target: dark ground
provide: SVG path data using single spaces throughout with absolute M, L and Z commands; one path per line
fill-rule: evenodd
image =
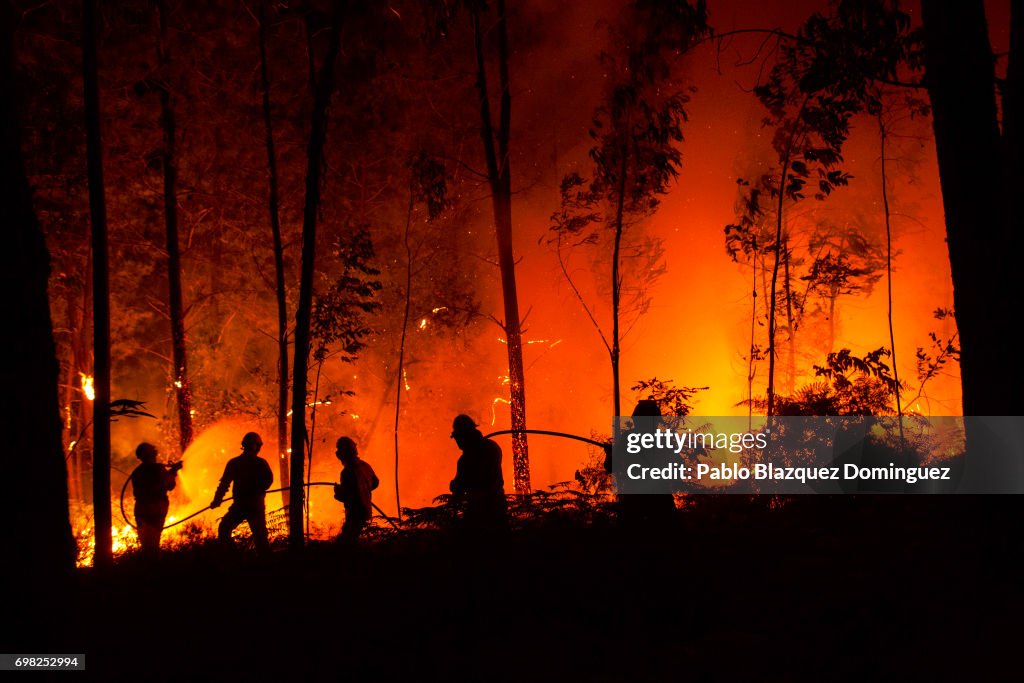
M 603 516 L 588 524 L 573 516 L 545 516 L 484 547 L 443 532 L 410 532 L 375 543 L 350 556 L 331 544 L 314 544 L 297 558 L 283 549 L 262 560 L 248 553 L 225 553 L 210 543 L 165 555 L 157 567 L 127 557 L 105 576 L 85 569 L 48 618 L 36 613 L 43 635 L 32 635 L 32 624 L 15 625 L 12 642 L 32 652 L 86 652 L 88 674 L 61 674 L 90 680 L 436 680 L 755 680 L 1004 679 L 1017 677 L 1022 619 L 1019 497 L 800 497 L 770 508 L 770 498 L 703 497 L 661 530 L 627 531 Z

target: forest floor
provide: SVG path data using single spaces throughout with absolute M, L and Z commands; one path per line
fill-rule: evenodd
M 548 515 L 525 521 L 509 534 L 480 544 L 446 531 L 409 531 L 367 544 L 350 553 L 330 543 L 313 543 L 297 556 L 281 547 L 265 559 L 205 543 L 166 554 L 156 565 L 125 557 L 106 573 L 80 569 L 63 601 L 67 609 L 48 620 L 48 652 L 85 653 L 89 680 L 184 680 L 436 680 L 835 680 L 1007 678 L 1018 660 L 1022 588 L 1019 553 L 1020 507 L 1017 497 L 877 496 L 776 498 L 703 497 L 659 529 L 624 529 L 611 516 Z

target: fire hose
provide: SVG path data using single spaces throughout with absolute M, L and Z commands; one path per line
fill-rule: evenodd
M 534 434 L 554 436 L 564 438 L 580 441 L 606 450 L 610 445 L 606 442 L 602 442 L 592 439 L 571 434 L 547 430 L 525 429 L 511 429 L 498 431 L 488 434 L 483 438 L 506 434 Z
M 137 527 L 127 516 L 124 504 L 126 491 L 131 479 L 127 478 L 122 488 L 120 496 L 120 509 L 122 517 L 126 523 L 137 531 Z M 163 527 L 164 530 L 172 528 L 181 524 L 213 508 L 209 504 L 199 510 L 171 524 L 168 524 Z M 396 529 L 400 529 L 392 518 L 387 515 L 375 504 L 371 503 L 374 509 Z M 311 482 L 302 486 L 304 487 L 319 486 L 335 486 L 335 482 Z M 275 493 L 290 490 L 290 486 L 266 491 L 266 493 Z M 233 496 L 227 496 L 221 502 L 233 500 Z
M 533 434 L 553 436 L 579 441 L 607 450 L 610 444 L 571 434 L 548 430 L 524 429 L 511 429 L 493 432 L 484 436 L 484 438 L 507 434 Z M 124 504 L 126 491 L 131 479 L 127 478 L 123 486 L 120 495 L 120 509 L 122 517 L 128 525 L 137 530 L 137 526 L 127 516 Z M 212 508 L 209 505 L 183 518 L 163 527 L 164 530 L 172 528 L 194 518 Z M 375 504 L 371 503 L 374 509 L 396 529 L 400 528 L 392 518 L 387 515 Z M 335 482 L 311 482 L 303 485 L 304 487 L 319 486 L 335 486 Z M 266 491 L 272 493 L 290 490 L 290 486 Z M 222 502 L 229 501 L 234 498 L 227 496 Z

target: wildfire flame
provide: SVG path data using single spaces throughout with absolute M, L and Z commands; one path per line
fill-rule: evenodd
M 87 399 L 94 402 L 95 398 L 94 380 L 93 376 L 80 373 L 82 391 Z
M 494 426 L 496 423 L 496 407 L 499 403 L 509 405 L 510 401 L 501 397 L 496 397 L 492 402 L 492 417 L 491 426 Z

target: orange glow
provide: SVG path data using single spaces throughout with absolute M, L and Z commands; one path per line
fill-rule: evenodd
M 83 373 L 79 373 L 80 375 L 82 390 L 87 400 L 94 401 L 95 397 L 94 380 L 93 376 L 87 375 Z
M 425 275 L 411 286 L 418 298 L 405 327 L 396 293 L 406 293 L 405 254 L 383 226 L 378 246 L 385 307 L 370 322 L 374 333 L 351 364 L 330 356 L 323 364 L 316 395 L 311 372 L 308 397 L 332 395 L 335 407 L 319 410 L 310 448 L 314 480 L 337 481 L 336 438 L 349 434 L 382 481 L 372 500 L 394 515 L 396 394 L 402 393 L 399 425 L 401 498 L 403 506 L 425 507 L 448 488 L 460 450 L 449 437 L 453 416 L 464 413 L 495 431 L 510 428 L 508 346 L 502 330 L 502 295 L 496 274 L 493 211 L 481 188 L 462 175 L 452 189 L 461 201 L 456 217 L 443 217 L 443 254 L 465 278 L 466 300 L 439 296 Z M 751 330 L 760 349 L 767 347 L 763 287 L 757 282 L 758 321 L 751 325 L 751 266 L 731 261 L 725 250 L 722 227 L 736 221 L 737 177 L 751 178 L 778 164 L 771 130 L 763 127 L 764 108 L 748 90 L 761 75 L 761 61 L 734 67 L 711 43 L 684 57 L 678 74 L 696 88 L 687 104 L 680 174 L 655 211 L 632 227 L 635 235 L 662 241 L 665 273 L 655 278 L 648 263 L 626 272 L 627 284 L 644 284 L 649 307 L 624 321 L 620 358 L 621 410 L 628 414 L 641 396 L 630 388 L 643 379 L 671 380 L 678 386 L 711 387 L 694 398 L 694 415 L 746 415 Z M 513 46 L 513 131 L 510 143 L 514 255 L 523 338 L 527 426 L 598 438 L 610 434 L 613 383 L 609 352 L 594 326 L 611 331 L 609 248 L 585 245 L 572 253 L 570 267 L 578 293 L 566 281 L 554 249 L 547 244 L 552 213 L 560 206 L 559 181 L 569 172 L 591 173 L 589 126 L 611 80 L 601 59 L 605 31 L 578 31 L 596 25 L 603 4 L 555 3 L 567 24 L 546 26 L 534 45 Z M 235 455 L 243 433 L 257 430 L 276 454 L 276 344 L 267 331 L 277 329 L 272 291 L 260 290 L 239 306 L 229 293 L 195 317 L 190 353 L 195 353 L 196 433 L 170 507 L 178 519 L 209 503 L 226 460 Z M 907 411 L 936 415 L 961 413 L 958 366 L 952 362 L 921 391 L 916 378 L 915 350 L 929 345 L 929 331 L 947 339 L 956 332 L 954 319 L 934 320 L 932 310 L 953 305 L 939 178 L 929 119 L 920 117 L 902 122 L 887 171 L 893 208 L 893 317 L 900 378 L 910 385 L 903 396 Z M 877 127 L 872 117 L 861 117 L 844 152 L 844 167 L 855 179 L 822 202 L 809 198 L 790 210 L 785 219 L 798 257 L 808 258 L 808 231 L 818 224 L 854 225 L 875 244 L 884 243 Z M 808 318 L 797 330 L 790 376 L 785 331 L 778 333 L 779 382 L 782 392 L 812 381 L 827 352 L 849 347 L 856 356 L 889 343 L 884 278 L 870 295 L 840 297 L 829 325 L 834 326 L 834 347 L 827 349 L 824 317 Z M 121 420 L 114 429 L 115 451 L 126 461 L 140 441 L 173 443 L 174 405 L 168 402 L 166 362 L 155 357 L 132 357 L 115 376 L 114 396 L 144 399 L 161 421 Z M 536 490 L 567 480 L 598 456 L 584 445 L 559 439 L 529 437 L 531 481 Z M 343 511 L 328 490 L 313 489 L 314 529 L 339 525 Z M 241 263 L 256 260 L 270 273 L 271 254 L 253 226 Z M 325 193 L 324 224 L 336 225 L 340 203 L 350 201 L 341 186 Z M 205 253 L 185 275 L 197 292 L 206 286 Z M 752 395 L 765 395 L 767 360 L 754 362 Z M 511 437 L 499 435 L 506 483 L 513 482 Z M 482 164 L 475 137 L 457 152 L 469 167 Z M 223 225 L 249 225 L 232 213 L 232 192 L 224 192 Z M 807 16 L 797 4 L 782 3 L 790 29 Z M 122 345 L 157 350 L 157 339 L 121 339 Z M 345 168 L 333 155 L 348 147 L 330 143 L 324 165 Z M 401 328 L 408 329 L 402 371 L 397 371 Z M 211 530 L 224 508 L 198 518 Z M 92 378 L 82 374 L 82 393 L 93 401 Z M 246 196 L 263 196 L 264 186 L 240 187 Z M 728 26 L 732 16 L 711 17 L 715 26 Z M 426 234 L 414 219 L 414 243 Z M 148 304 L 140 300 L 132 316 L 142 316 Z M 276 493 L 267 510 L 282 505 Z M 748 57 L 761 40 L 752 36 Z M 248 203 L 240 216 L 256 215 Z M 732 47 L 747 49 L 738 36 Z M 199 117 L 207 104 L 194 103 Z

